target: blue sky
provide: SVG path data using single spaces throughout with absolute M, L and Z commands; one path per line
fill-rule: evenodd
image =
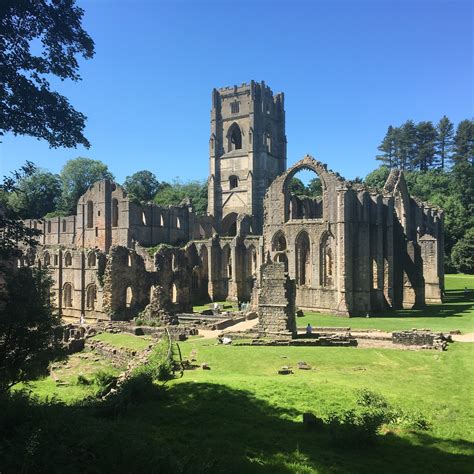
M 473 7 L 470 1 L 429 0 L 317 1 L 209 1 L 79 0 L 78 4 L 85 10 L 84 26 L 96 43 L 96 56 L 90 61 L 81 61 L 82 82 L 54 83 L 88 119 L 85 134 L 93 146 L 89 149 L 50 149 L 46 143 L 25 137 L 6 136 L 0 145 L 1 175 L 18 167 L 27 159 L 57 173 L 68 159 L 83 156 L 104 161 L 120 182 L 135 171 L 148 168 L 161 180 L 207 178 L 211 88 L 263 80 L 276 92 L 285 91 L 289 166 L 309 153 L 346 177 L 364 176 L 377 166 L 374 156 L 389 124 L 398 125 L 408 119 L 438 121 L 444 113 L 455 123 L 473 116 Z

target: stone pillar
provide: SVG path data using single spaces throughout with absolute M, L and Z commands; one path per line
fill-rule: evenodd
M 285 270 L 285 265 L 282 263 L 267 263 L 262 265 L 261 270 L 261 280 L 258 295 L 259 334 L 264 337 L 281 337 L 290 338 L 296 335 L 295 306 L 296 286 L 294 280 L 290 280 Z

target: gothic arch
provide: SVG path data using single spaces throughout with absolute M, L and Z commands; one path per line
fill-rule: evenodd
M 229 128 L 227 134 L 228 148 L 228 152 L 236 150 L 242 149 L 242 132 L 238 124 L 235 121 Z
M 278 230 L 274 235 L 272 239 L 272 250 L 277 252 L 286 251 L 287 249 L 287 241 L 284 232 L 280 230 Z
M 320 246 L 320 286 L 330 287 L 334 286 L 335 260 L 334 237 L 330 232 L 326 231 L 321 235 Z
M 303 229 L 298 235 L 295 241 L 296 272 L 296 283 L 300 286 L 311 286 L 312 280 L 312 269 L 311 242 L 308 233 Z
M 93 202 L 90 200 L 88 200 L 86 206 L 87 213 L 86 216 L 86 227 L 89 228 L 93 228 L 93 219 L 94 209 Z
M 64 284 L 62 297 L 63 307 L 67 308 L 72 307 L 73 300 L 72 297 L 73 292 L 73 288 L 71 283 L 68 282 Z
M 232 279 L 232 261 L 231 250 L 229 244 L 227 244 L 223 247 L 222 252 L 222 273 L 224 278 Z
M 91 284 L 87 286 L 86 293 L 86 306 L 88 310 L 94 310 L 97 298 L 97 288 L 95 284 Z

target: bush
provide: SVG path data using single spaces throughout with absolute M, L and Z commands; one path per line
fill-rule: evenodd
M 328 426 L 330 437 L 335 444 L 340 445 L 358 447 L 363 447 L 374 443 L 376 439 L 377 434 L 382 426 L 392 421 L 394 416 L 394 413 L 388 401 L 381 394 L 365 389 L 357 391 L 356 404 L 356 408 L 346 410 L 342 412 L 330 414 L 328 418 Z
M 94 381 L 95 383 L 98 387 L 100 391 L 107 389 L 110 385 L 116 381 L 116 377 L 111 373 L 103 370 L 98 370 L 94 375 Z
M 91 385 L 92 381 L 86 378 L 84 375 L 80 374 L 77 377 L 76 384 L 78 385 L 82 385 L 86 386 Z
M 162 339 L 159 343 L 155 345 L 153 351 L 148 360 L 148 363 L 141 368 L 154 380 L 163 381 L 169 380 L 173 377 L 174 371 L 174 364 L 172 350 L 170 350 L 168 341 L 166 339 Z

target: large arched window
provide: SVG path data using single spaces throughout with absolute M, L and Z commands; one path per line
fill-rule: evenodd
M 87 309 L 92 310 L 96 309 L 95 308 L 95 304 L 97 299 L 97 289 L 95 284 L 91 284 L 87 287 L 86 294 L 86 305 Z
M 44 260 L 44 266 L 46 267 L 50 266 L 50 254 L 48 252 L 44 252 L 43 258 Z
M 89 200 L 86 207 L 87 208 L 86 223 L 87 228 L 92 228 L 93 226 L 93 202 Z
M 50 233 L 51 233 L 51 221 L 48 221 L 47 224 L 47 232 Z
M 113 200 L 112 198 L 112 225 L 113 227 L 117 227 L 118 225 L 118 201 L 115 197 Z
M 304 230 L 298 236 L 296 240 L 295 246 L 296 260 L 296 281 L 298 285 L 303 285 L 310 286 L 311 284 L 312 269 L 311 260 L 311 248 L 310 241 L 308 235 Z
M 72 287 L 71 283 L 65 283 L 63 287 L 63 306 L 67 308 L 72 306 Z
M 268 129 L 267 129 L 264 136 L 264 143 L 266 150 L 268 153 L 272 153 L 272 135 L 270 130 Z
M 62 222 L 62 232 L 66 232 L 67 228 L 67 223 L 65 219 L 63 219 Z
M 65 267 L 68 267 L 72 265 L 72 256 L 70 252 L 66 252 L 64 256 L 64 263 Z
M 230 151 L 242 149 L 242 133 L 240 127 L 235 123 L 229 128 L 228 137 L 228 149 L 229 153 Z
M 278 231 L 274 236 L 272 240 L 272 250 L 278 252 L 282 251 L 286 251 L 287 247 L 287 244 L 285 236 L 282 231 Z
M 314 170 L 304 167 L 289 175 L 285 185 L 285 200 L 286 204 L 285 213 L 285 220 L 306 219 L 318 219 L 323 217 L 323 184 L 319 176 Z

